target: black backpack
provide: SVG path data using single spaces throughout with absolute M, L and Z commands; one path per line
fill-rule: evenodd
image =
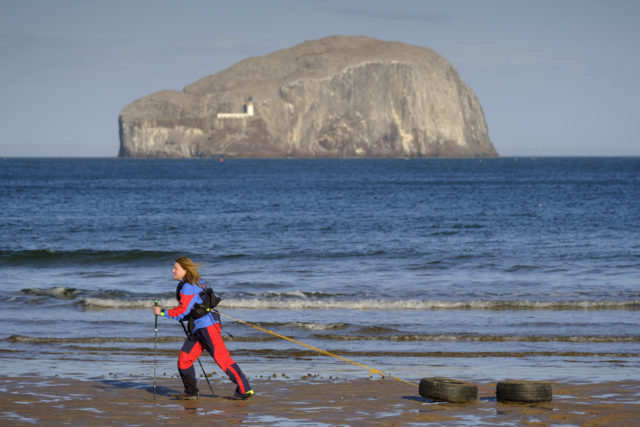
M 217 295 L 212 289 L 203 285 L 199 285 L 202 289 L 199 295 L 203 302 L 200 304 L 196 303 L 190 312 L 189 317 L 195 320 L 200 318 L 204 316 L 213 310 L 220 302 L 223 299 Z

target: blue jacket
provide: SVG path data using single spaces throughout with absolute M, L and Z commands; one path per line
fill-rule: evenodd
M 179 302 L 178 306 L 165 312 L 166 316 L 180 320 L 186 320 L 188 317 L 190 312 L 195 304 L 201 304 L 203 301 L 201 293 L 203 293 L 206 288 L 205 282 L 201 281 L 199 286 L 182 280 L 178 285 L 176 293 Z M 219 315 L 216 313 L 209 313 L 202 317 L 194 320 L 194 329 L 190 332 L 194 332 L 198 329 L 205 328 L 214 324 L 219 323 Z

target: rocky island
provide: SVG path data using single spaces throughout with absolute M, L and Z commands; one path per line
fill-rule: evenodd
M 197 157 L 284 158 L 475 157 L 497 157 L 497 152 L 489 139 L 487 126 L 479 100 L 448 61 L 430 49 L 397 42 L 385 42 L 366 37 L 333 36 L 309 42 L 260 57 L 248 58 L 219 73 L 207 76 L 180 91 L 166 90 L 138 99 L 124 108 L 119 115 L 120 157 L 192 158 Z

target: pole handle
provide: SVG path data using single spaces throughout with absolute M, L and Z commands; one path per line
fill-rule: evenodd
M 158 316 L 156 313 L 155 318 L 155 330 L 157 333 L 158 327 Z M 154 307 L 156 307 L 158 306 L 158 302 L 157 299 L 155 299 L 153 300 L 154 304 Z

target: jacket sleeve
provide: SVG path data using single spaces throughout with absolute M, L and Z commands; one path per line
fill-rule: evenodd
M 180 294 L 180 304 L 176 307 L 172 309 L 165 311 L 167 316 L 178 320 L 182 320 L 186 316 L 187 316 L 199 298 L 197 298 L 199 291 L 197 287 L 187 283 L 182 287 Z

